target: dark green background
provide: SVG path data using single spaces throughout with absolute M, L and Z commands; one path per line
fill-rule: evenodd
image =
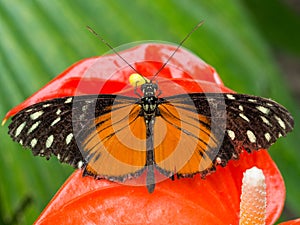
M 237 92 L 252 94 L 272 98 L 284 105 L 291 111 L 295 118 L 296 124 L 294 132 L 287 137 L 278 141 L 269 151 L 281 171 L 286 183 L 287 195 L 285 210 L 282 216 L 284 220 L 300 216 L 300 162 L 299 139 L 300 135 L 299 116 L 300 109 L 296 98 L 292 99 L 292 91 L 288 88 L 290 83 L 300 82 L 298 77 L 293 77 L 293 82 L 288 81 L 292 79 L 285 75 L 290 68 L 281 67 L 276 60 L 277 56 L 294 60 L 300 59 L 300 17 L 295 8 L 276 0 L 243 0 L 177 1 L 135 1 L 123 0 L 111 1 L 49 0 L 29 1 L 16 0 L 6 1 L 0 3 L 0 115 L 2 119 L 7 111 L 24 100 L 73 63 L 81 59 L 102 54 L 107 51 L 107 47 L 86 30 L 86 24 L 92 27 L 114 46 L 140 40 L 160 40 L 178 43 L 200 20 L 205 20 L 205 24 L 191 36 L 184 46 L 198 55 L 208 63 L 215 67 L 226 85 Z M 7 134 L 7 124 L 0 128 L 0 224 L 7 224 L 20 207 L 21 211 L 16 215 L 21 224 L 31 224 L 73 170 L 69 166 L 60 164 L 54 158 L 47 162 L 44 158 L 33 157 L 30 151 L 22 149 L 19 144 L 13 142 Z M 28 198 L 32 201 L 25 207 L 21 206 Z

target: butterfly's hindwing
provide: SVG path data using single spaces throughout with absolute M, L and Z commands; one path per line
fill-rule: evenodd
M 85 125 L 76 135 L 78 144 L 84 157 L 88 163 L 87 174 L 95 176 L 97 178 L 106 178 L 112 180 L 117 180 L 121 181 L 129 177 L 138 176 L 144 169 L 146 162 L 146 147 L 145 140 L 146 132 L 144 118 L 140 116 L 141 106 L 137 102 L 136 98 L 134 98 L 123 96 L 117 96 L 114 100 L 113 104 L 110 104 L 104 108 L 101 101 L 97 101 L 94 114 L 95 118 L 87 123 Z
M 165 174 L 170 173 L 185 177 L 191 176 L 197 173 L 201 172 L 203 175 L 215 169 L 215 159 L 219 153 L 222 155 L 222 159 L 227 162 L 236 153 L 234 148 L 228 148 L 226 152 L 219 152 L 222 147 L 226 125 L 226 114 L 224 102 L 219 102 L 219 105 L 215 105 L 206 98 L 204 94 L 199 94 L 198 96 L 180 95 L 169 97 L 161 99 L 158 107 L 160 112 L 160 124 L 165 123 L 167 128 L 166 137 L 162 143 L 155 148 L 155 157 L 159 170 Z M 154 133 L 160 133 L 162 129 L 157 124 L 157 128 Z M 223 104 L 223 111 L 220 105 Z

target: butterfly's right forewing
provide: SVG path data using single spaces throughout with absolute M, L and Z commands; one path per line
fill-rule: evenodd
M 22 110 L 12 117 L 12 121 L 9 127 L 9 133 L 13 140 L 20 143 L 23 146 L 31 149 L 34 155 L 44 156 L 49 159 L 51 155 L 57 156 L 60 161 L 70 164 L 74 166 L 82 165 L 83 159 L 77 146 L 74 136 L 72 125 L 72 107 L 73 97 L 68 97 L 64 98 L 58 98 L 38 103 L 30 106 Z

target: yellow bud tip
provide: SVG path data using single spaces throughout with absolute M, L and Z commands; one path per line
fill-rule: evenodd
M 256 167 L 252 167 L 244 172 L 244 176 L 242 182 L 242 190 L 240 206 L 240 218 L 239 225 L 248 225 L 252 224 L 259 225 L 264 225 L 266 221 L 266 188 L 265 177 L 262 170 Z
M 135 73 L 134 73 L 130 75 L 129 80 L 130 84 L 135 87 L 138 86 L 139 86 L 149 81 L 148 79 L 144 77 L 139 74 Z
M 2 121 L 1 126 L 4 126 L 5 122 L 6 124 L 7 118 L 4 118 Z

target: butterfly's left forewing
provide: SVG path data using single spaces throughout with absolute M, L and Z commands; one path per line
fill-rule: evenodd
M 279 138 L 286 135 L 288 132 L 292 131 L 294 125 L 294 121 L 290 113 L 283 106 L 272 100 L 260 97 L 241 94 L 224 94 L 226 104 L 227 118 L 227 124 L 226 131 L 233 144 L 237 147 L 241 147 L 246 150 L 249 151 L 261 149 L 267 149 Z

